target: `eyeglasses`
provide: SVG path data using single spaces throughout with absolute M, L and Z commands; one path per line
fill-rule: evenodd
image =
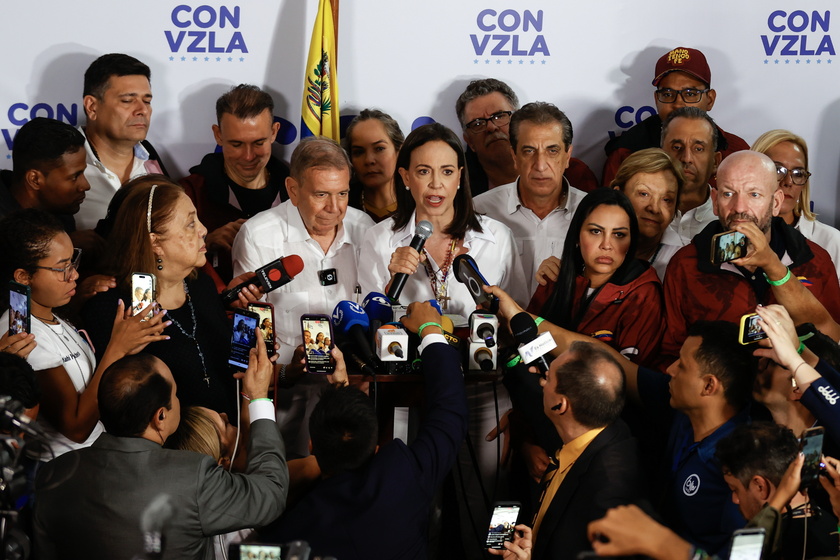
M 57 268 L 41 266 L 36 266 L 33 268 L 48 270 L 63 273 L 63 282 L 69 282 L 73 272 L 77 270 L 79 266 L 82 250 L 78 248 L 74 248 L 72 259 L 64 268 Z
M 782 182 L 789 175 L 793 184 L 800 186 L 805 185 L 809 178 L 812 174 L 803 168 L 798 168 L 790 170 L 780 164 L 776 164 L 778 182 Z
M 687 88 L 680 90 L 676 90 L 668 88 L 658 89 L 655 91 L 657 100 L 662 103 L 666 103 L 667 104 L 676 102 L 678 93 L 685 103 L 692 104 L 698 103 L 704 94 L 710 91 L 710 89 L 701 90 L 694 88 Z
M 502 111 L 493 114 L 487 118 L 477 118 L 465 124 L 465 129 L 474 134 L 478 133 L 486 129 L 487 123 L 492 121 L 496 127 L 500 127 L 509 123 L 513 111 Z

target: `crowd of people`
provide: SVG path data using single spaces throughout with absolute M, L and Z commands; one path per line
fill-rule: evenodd
M 170 176 L 147 136 L 153 112 L 149 67 L 127 54 L 106 54 L 93 61 L 84 76 L 85 126 L 36 117 L 21 128 L 14 141 L 13 170 L 0 172 L 0 279 L 29 291 L 30 332 L 5 333 L 0 350 L 21 362 L 0 367 L 0 392 L 21 401 L 42 430 L 21 458 L 27 485 L 20 518 L 34 539 L 37 558 L 130 558 L 150 545 L 149 532 L 165 533 L 163 558 L 224 558 L 228 541 L 309 542 L 314 554 L 339 558 L 484 558 L 492 503 L 517 501 L 522 509 L 510 541 L 489 553 L 517 559 L 577 558 L 583 552 L 686 560 L 728 555 L 733 532 L 748 525 L 765 528 L 763 558 L 838 556 L 840 424 L 840 230 L 819 221 L 812 208 L 807 141 L 788 130 L 768 130 L 752 144 L 720 128 L 709 114 L 717 100 L 707 59 L 697 49 L 678 47 L 659 58 L 652 77 L 657 113 L 607 143 L 602 179 L 573 154 L 573 124 L 558 106 L 537 99 L 522 105 L 510 86 L 492 77 L 472 81 L 457 100 L 458 133 L 437 122 L 403 133 L 396 121 L 381 109 L 366 108 L 348 125 L 341 144 L 323 136 L 301 139 L 287 164 L 271 153 L 279 128 L 270 94 L 253 85 L 236 85 L 218 99 L 212 133 L 221 150 L 207 155 L 181 179 Z M 389 292 L 395 283 L 407 308 L 400 322 L 418 345 L 422 420 L 407 442 L 382 438 L 369 377 L 358 376 L 340 332 L 301 330 L 302 315 L 331 315 L 340 303 Z M 460 255 L 471 257 L 498 303 L 497 372 L 472 375 L 463 336 L 477 298 L 454 272 Z M 824 430 L 825 476 L 801 488 L 797 437 L 816 425 Z M 522 362 L 512 337 L 524 318 L 535 337 L 548 332 L 556 345 L 543 368 Z M 269 292 L 254 274 L 263 264 L 296 254 L 304 270 Z M 229 369 L 230 340 L 243 343 L 264 338 L 275 343 L 273 355 L 257 343 L 245 372 Z M 273 304 L 274 317 L 230 325 L 230 311 L 257 301 Z M 336 368 L 329 376 L 306 371 L 306 354 L 331 355 Z M 764 340 L 746 346 L 739 332 L 742 316 L 753 313 L 747 335 Z M 151 289 L 132 286 L 136 274 L 155 277 Z M 419 248 L 413 240 L 422 221 L 432 228 Z M 19 303 L 0 319 L 19 328 Z M 228 306 L 220 296 L 244 285 Z

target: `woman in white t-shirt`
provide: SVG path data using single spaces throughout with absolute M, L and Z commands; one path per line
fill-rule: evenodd
M 156 315 L 152 320 L 141 322 L 142 314 L 132 318 L 122 305 L 116 308 L 112 339 L 97 367 L 93 351 L 85 339 L 71 324 L 55 315 L 54 309 L 67 304 L 75 293 L 81 250 L 74 249 L 71 239 L 52 215 L 40 210 L 27 209 L 7 215 L 0 223 L 0 246 L 4 247 L 0 262 L 0 280 L 13 280 L 29 287 L 31 292 L 31 328 L 38 344 L 26 359 L 35 371 L 41 393 L 39 420 L 47 434 L 48 448 L 43 449 L 38 459 L 45 461 L 72 449 L 90 445 L 103 430 L 99 420 L 97 393 L 100 379 L 107 366 L 125 355 L 138 352 L 150 342 L 164 338 L 158 334 L 164 329 L 163 315 Z M 8 322 L 8 310 L 0 320 Z

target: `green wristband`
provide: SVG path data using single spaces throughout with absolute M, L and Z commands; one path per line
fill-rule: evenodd
M 520 363 L 522 359 L 520 355 L 516 355 L 508 362 L 507 362 L 506 366 L 507 368 L 511 368 L 515 366 Z
M 802 354 L 806 348 L 803 342 L 801 341 L 800 340 L 800 344 L 797 350 L 798 354 Z
M 764 273 L 765 278 L 770 285 L 775 287 L 782 286 L 790 280 L 792 276 L 791 270 L 788 268 L 785 276 L 781 279 L 777 281 L 772 280 Z
M 424 329 L 430 326 L 434 326 L 441 329 L 442 332 L 443 330 L 441 324 L 436 322 L 428 322 L 421 325 L 420 326 L 417 331 L 418 335 L 418 336 L 422 337 L 423 335 L 422 334 Z
M 536 327 L 537 326 L 538 326 L 545 321 L 545 319 L 541 317 L 537 317 L 535 320 Z
M 262 401 L 274 402 L 273 401 L 271 398 L 264 397 L 266 398 L 258 398 L 252 399 L 248 402 L 252 403 Z

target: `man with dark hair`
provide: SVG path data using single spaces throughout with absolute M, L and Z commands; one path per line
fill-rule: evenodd
M 660 131 L 662 123 L 672 111 L 686 106 L 695 107 L 705 111 L 711 111 L 716 101 L 716 91 L 710 87 L 711 79 L 711 71 L 703 53 L 697 49 L 682 47 L 678 47 L 661 56 L 656 64 L 652 84 L 655 88 L 654 97 L 657 112 L 618 136 L 609 140 L 605 146 L 607 158 L 604 167 L 602 185 L 606 186 L 610 184 L 624 159 L 636 151 L 660 146 Z M 737 151 L 749 149 L 748 145 L 742 138 L 718 128 L 720 138 L 717 149 L 723 158 Z
M 685 180 L 679 194 L 680 198 L 678 212 L 671 224 L 671 229 L 682 237 L 684 243 L 691 239 L 709 223 L 715 220 L 710 192 L 712 183 L 717 167 L 721 160 L 721 154 L 717 149 L 719 138 L 718 130 L 712 118 L 704 111 L 696 106 L 681 107 L 669 113 L 662 124 L 661 139 L 661 148 L 682 164 L 682 169 Z
M 76 230 L 73 216 L 79 209 L 90 187 L 85 177 L 85 138 L 77 129 L 65 123 L 52 119 L 37 117 L 24 124 L 16 135 L 12 157 L 13 171 L 0 171 L 0 217 L 20 208 L 35 208 L 47 211 L 61 220 L 66 231 L 71 234 Z
M 226 284 L 232 279 L 231 247 L 238 232 L 245 220 L 288 199 L 285 182 L 289 174 L 288 166 L 272 155 L 272 146 L 280 127 L 273 117 L 274 104 L 270 94 L 253 85 L 240 84 L 222 95 L 216 102 L 217 123 L 212 125 L 212 132 L 222 151 L 206 154 L 200 163 L 190 169 L 190 175 L 179 181 L 195 205 L 198 216 L 208 230 L 206 241 L 208 250 L 212 255 L 209 260 Z
M 251 424 L 248 451 L 248 474 L 233 474 L 218 467 L 213 458 L 202 454 L 161 448 L 180 423 L 180 406 L 172 373 L 160 359 L 144 354 L 125 357 L 111 365 L 103 374 L 98 393 L 101 419 L 107 430 L 90 447 L 64 454 L 41 467 L 36 482 L 35 533 L 38 557 L 45 560 L 56 558 L 101 559 L 130 558 L 143 550 L 145 533 L 161 526 L 164 559 L 213 559 L 212 536 L 245 528 L 263 525 L 275 519 L 283 510 L 288 488 L 288 474 L 282 441 L 273 418 L 273 409 L 267 395 L 274 368 L 262 345 L 251 351 L 248 370 L 238 375 L 243 381 L 243 396 L 248 395 Z M 162 499 L 169 503 L 161 512 L 153 503 Z
M 446 342 L 439 327 L 441 317 L 428 301 L 409 305 L 403 324 L 409 330 L 422 336 L 419 350 L 425 391 L 425 411 L 418 435 L 410 446 L 396 439 L 376 451 L 377 433 L 376 412 L 370 399 L 356 388 L 348 387 L 328 390 L 315 408 L 310 420 L 313 453 L 323 474 L 312 490 L 274 524 L 268 536 L 274 541 L 306 540 L 312 547 L 313 555 L 324 557 L 331 556 L 345 560 L 381 558 L 404 559 L 427 558 L 429 510 L 433 497 L 456 461 L 458 450 L 466 434 L 467 410 L 465 391 L 458 352 Z
M 293 351 L 301 342 L 300 316 L 305 313 L 331 314 L 338 301 L 353 300 L 357 284 L 358 254 L 364 234 L 375 222 L 362 211 L 348 207 L 350 164 L 347 154 L 335 141 L 325 137 L 310 137 L 301 141 L 292 153 L 290 175 L 285 181 L 290 200 L 260 213 L 243 224 L 235 239 L 232 250 L 234 277 L 252 271 L 281 257 L 298 254 L 305 267 L 295 280 L 268 294 L 266 298 L 276 309 L 275 334 L 279 344 L 280 381 L 284 383 L 301 377 L 290 390 L 283 392 L 277 405 L 278 417 L 290 458 L 306 457 L 309 453 L 308 418 L 326 382 L 323 375 L 305 375 L 299 360 L 292 360 Z
M 456 113 L 463 130 L 463 138 L 467 145 L 465 153 L 471 191 L 474 197 L 496 187 L 515 181 L 519 173 L 511 156 L 508 126 L 513 112 L 518 109 L 519 102 L 515 92 L 505 83 L 492 77 L 472 81 L 456 101 Z M 571 157 L 562 171 L 570 183 L 587 192 L 598 186 L 596 177 L 584 162 Z
M 514 166 L 519 175 L 515 181 L 495 188 L 475 198 L 474 202 L 475 210 L 501 222 L 511 229 L 520 247 L 520 255 L 527 282 L 528 293 L 533 294 L 537 287 L 536 273 L 541 263 L 547 258 L 561 253 L 570 223 L 579 202 L 586 194 L 572 186 L 564 175 L 572 155 L 573 127 L 567 116 L 553 104 L 542 102 L 528 103 L 513 114 L 509 125 L 511 148 Z
M 701 320 L 722 320 L 738 324 L 741 316 L 754 311 L 757 305 L 782 304 L 796 323 L 812 322 L 822 331 L 836 339 L 840 337 L 836 321 L 840 320 L 840 287 L 834 265 L 826 251 L 803 236 L 777 216 L 784 197 L 778 181 L 775 164 L 767 155 L 751 151 L 740 151 L 723 160 L 717 173 L 718 185 L 711 192 L 711 203 L 718 220 L 709 224 L 671 258 L 664 281 L 667 328 L 662 343 L 663 360 L 676 355 L 686 338 L 688 325 Z M 732 230 L 746 235 L 747 255 L 722 264 L 713 264 L 710 257 L 714 235 Z
M 101 56 L 92 63 L 84 75 L 83 104 L 88 124 L 82 129 L 87 141 L 85 145 L 87 167 L 85 174 L 91 189 L 77 216 L 77 222 L 80 228 L 93 229 L 99 219 L 105 216 L 109 202 L 121 185 L 131 179 L 149 173 L 167 174 L 156 151 L 146 139 L 152 112 L 151 101 L 150 68 L 133 57 L 124 54 L 112 53 Z
M 533 559 L 575 559 L 581 551 L 591 550 L 585 531 L 588 523 L 603 516 L 609 508 L 632 502 L 641 497 L 636 443 L 625 424 L 620 420 L 625 398 L 624 369 L 609 352 L 590 343 L 574 341 L 568 350 L 555 359 L 541 384 L 543 389 L 543 411 L 553 425 L 563 442 L 562 448 L 556 452 L 543 478 L 543 494 L 533 526 Z

